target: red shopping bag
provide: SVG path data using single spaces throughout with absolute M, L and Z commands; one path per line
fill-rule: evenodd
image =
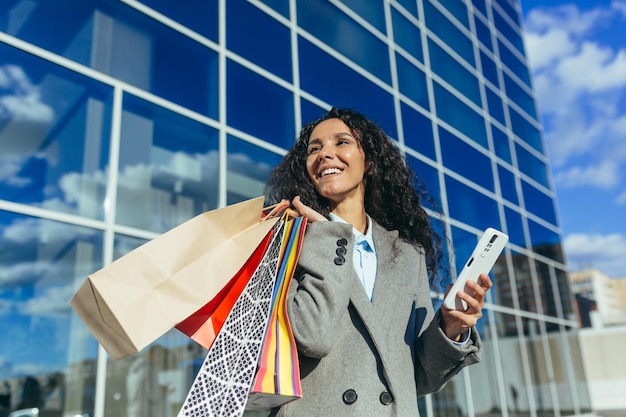
M 263 240 L 242 268 L 214 298 L 208 303 L 175 327 L 196 342 L 205 348 L 209 349 L 223 325 L 230 311 L 241 294 L 264 255 L 271 238 L 271 232 Z

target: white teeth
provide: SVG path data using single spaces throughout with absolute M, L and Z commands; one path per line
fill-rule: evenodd
M 337 168 L 329 168 L 322 171 L 320 176 L 323 177 L 330 174 L 340 173 L 343 171 Z

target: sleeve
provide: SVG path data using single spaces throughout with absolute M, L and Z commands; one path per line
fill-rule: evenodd
M 424 328 L 416 328 L 415 332 L 420 335 L 415 339 L 414 351 L 416 356 L 415 365 L 415 378 L 418 397 L 441 390 L 447 383 L 465 367 L 480 361 L 481 340 L 475 329 L 471 329 L 468 340 L 464 343 L 456 343 L 447 337 L 440 326 L 441 310 L 437 310 L 432 320 L 423 324 Z M 419 292 L 423 294 L 430 294 L 427 275 L 423 272 L 419 278 Z M 424 264 L 421 271 L 427 271 Z
M 308 225 L 299 260 L 297 269 L 290 287 L 287 305 L 290 322 L 299 351 L 308 357 L 321 358 L 329 353 L 336 339 L 342 316 L 348 312 L 350 286 L 354 279 L 355 272 L 352 263 L 352 253 L 354 245 L 354 238 L 350 225 L 336 222 L 316 222 Z M 343 256 L 335 252 L 341 246 L 345 247 L 346 252 Z

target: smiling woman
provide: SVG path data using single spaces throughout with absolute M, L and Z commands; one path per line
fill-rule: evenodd
M 439 237 L 431 227 L 428 215 L 421 204 L 422 187 L 397 148 L 378 126 L 360 114 L 350 110 L 332 109 L 328 114 L 304 127 L 296 144 L 273 171 L 266 191 L 269 201 L 290 200 L 297 214 L 306 217 L 309 222 L 297 268 L 287 301 L 287 309 L 298 349 L 303 398 L 272 411 L 271 416 L 402 416 L 418 414 L 417 398 L 439 390 L 463 368 L 479 361 L 480 339 L 474 327 L 481 316 L 486 292 L 492 285 L 487 275 L 480 275 L 479 284 L 468 285 L 460 297 L 470 305 L 466 311 L 449 310 L 443 307 L 434 313 L 429 288 L 440 267 L 441 253 Z

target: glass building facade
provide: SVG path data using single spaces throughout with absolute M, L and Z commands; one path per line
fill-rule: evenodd
M 586 414 L 591 405 L 578 343 L 575 315 L 563 257 L 554 193 L 523 42 L 518 0 L 5 0 L 0 3 L 0 417 L 17 408 L 39 407 L 41 416 L 130 416 L 129 393 L 136 360 L 154 350 L 112 362 L 67 303 L 85 277 L 150 239 L 201 212 L 261 195 L 270 171 L 294 141 L 300 127 L 333 106 L 354 108 L 376 121 L 393 138 L 429 189 L 443 216 L 440 227 L 450 243 L 450 271 L 459 270 L 485 227 L 492 226 L 509 233 L 510 242 L 491 275 L 495 284 L 478 328 L 485 344 L 482 363 L 464 370 L 440 392 L 418 400 L 422 416 L 553 416 Z M 160 347 L 158 382 L 168 387 L 164 394 L 175 415 L 206 352 L 173 329 L 153 344 Z

